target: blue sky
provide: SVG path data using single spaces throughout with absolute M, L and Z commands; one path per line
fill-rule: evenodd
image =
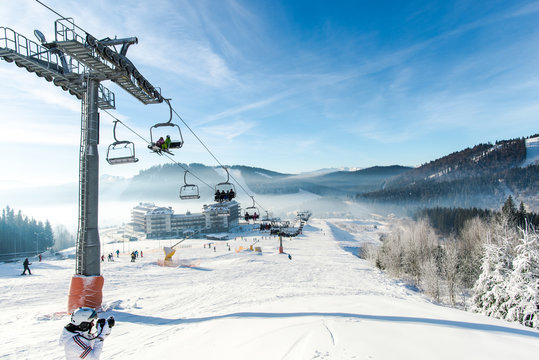
M 539 2 L 535 1 L 233 1 L 225 0 L 203 1 L 76 1 L 44 0 L 46 4 L 68 17 L 97 38 L 138 36 L 139 44 L 131 46 L 127 54 L 144 76 L 171 98 L 173 107 L 223 163 L 262 167 L 279 172 L 296 173 L 324 168 L 347 167 L 357 168 L 395 164 L 415 166 L 479 143 L 532 135 L 539 131 Z M 0 189 L 77 181 L 79 148 L 80 102 L 59 88 L 5 61 L 0 61 L 0 96 L 3 105 L 0 114 Z M 7 26 L 32 39 L 36 27 L 52 40 L 56 16 L 33 0 L 5 1 L 0 2 L 0 26 Z M 117 95 L 114 115 L 147 138 L 151 124 L 168 120 L 167 105 L 144 105 L 110 82 L 103 83 Z M 168 160 L 148 153 L 145 143 L 125 129 L 118 129 L 118 137 L 135 141 L 139 163 L 112 167 L 104 161 L 108 144 L 112 141 L 112 117 L 101 113 L 101 174 L 128 176 Z M 174 155 L 179 162 L 217 164 L 183 126 L 185 146 Z

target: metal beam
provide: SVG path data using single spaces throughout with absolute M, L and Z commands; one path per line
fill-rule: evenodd
M 57 50 L 55 51 L 43 46 L 8 28 L 4 27 L 0 27 L 0 58 L 10 63 L 15 63 L 18 67 L 25 68 L 28 72 L 32 72 L 66 91 L 81 100 L 86 89 L 84 77 L 87 72 L 87 68 L 77 60 L 65 55 Z M 101 85 L 98 95 L 98 106 L 102 109 L 115 109 L 115 96 L 110 90 Z

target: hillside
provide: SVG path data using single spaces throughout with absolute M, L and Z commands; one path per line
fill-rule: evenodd
M 230 182 L 236 183 L 234 179 L 247 186 L 249 191 L 261 195 L 273 195 L 294 194 L 303 191 L 322 196 L 343 196 L 352 195 L 360 191 L 370 191 L 381 189 L 386 180 L 411 169 L 403 166 L 376 167 L 353 171 L 337 171 L 329 173 L 298 174 L 300 175 L 285 174 L 265 169 L 238 165 L 230 166 Z M 125 200 L 137 200 L 151 196 L 156 199 L 168 199 L 172 193 L 176 193 L 183 182 L 184 170 L 179 165 L 165 164 L 142 171 L 132 179 L 120 196 Z M 213 188 L 217 183 L 226 181 L 226 174 L 220 167 L 212 167 L 199 164 L 181 164 L 200 178 L 200 180 L 189 174 L 187 182 L 199 185 L 201 196 L 211 198 L 213 194 Z
M 268 237 L 260 240 L 261 252 L 234 251 L 261 238 L 261 234 L 252 232 L 242 233 L 243 239 L 214 243 L 216 252 L 204 247 L 208 240 L 190 238 L 174 255 L 175 267 L 159 267 L 156 262 L 163 257 L 162 246 L 170 246 L 174 240 L 129 242 L 123 247 L 111 242 L 111 236 L 102 231 L 105 254 L 120 249 L 120 258 L 101 264 L 104 278 L 102 317 L 114 316 L 117 322 L 105 342 L 101 359 L 151 359 L 155 358 L 234 359 L 375 359 L 380 360 L 437 359 L 441 360 L 468 359 L 480 360 L 533 359 L 539 351 L 539 332 L 524 326 L 436 304 L 428 300 L 412 288 L 389 278 L 356 255 L 358 247 L 377 240 L 387 224 L 383 218 L 352 221 L 313 219 L 299 238 L 283 240 L 284 251 L 290 255 L 278 253 L 278 239 Z M 64 359 L 64 353 L 58 342 L 62 328 L 69 320 L 65 313 L 68 289 L 76 259 L 58 259 L 46 257 L 43 262 L 33 261 L 32 276 L 20 276 L 21 263 L 0 263 L 0 300 L 2 304 L 0 359 Z M 144 257 L 130 263 L 128 253 L 134 249 L 143 250 Z M 47 289 L 46 298 L 36 289 Z M 233 248 L 228 252 L 226 242 Z
M 508 195 L 512 195 L 517 201 L 523 201 L 535 212 L 539 206 L 538 189 L 539 167 L 534 159 L 535 155 L 534 150 L 527 154 L 527 149 L 536 143 L 537 136 L 529 139 L 520 139 L 500 141 L 495 144 L 481 144 L 443 157 L 401 174 L 388 180 L 384 189 L 356 195 L 358 199 L 374 202 L 418 204 L 425 206 L 450 206 L 499 208 Z

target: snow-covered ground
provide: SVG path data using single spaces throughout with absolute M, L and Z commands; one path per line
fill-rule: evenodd
M 114 262 L 104 262 L 101 269 L 105 280 L 102 318 L 113 314 L 118 322 L 105 344 L 102 359 L 397 359 L 534 359 L 539 352 L 539 332 L 522 326 L 435 304 L 378 271 L 356 256 L 358 247 L 364 242 L 374 242 L 384 227 L 383 220 L 377 218 L 364 220 L 311 220 L 299 238 L 283 239 L 284 250 L 293 257 L 278 253 L 278 239 L 261 237 L 259 233 L 244 233 L 243 239 L 214 242 L 212 248 L 204 247 L 208 240 L 188 240 L 179 245 L 173 260 L 185 266 L 159 267 L 156 262 L 164 257 L 162 247 L 173 245 L 174 240 L 157 240 L 104 245 L 105 254 L 119 249 L 122 253 Z M 65 314 L 68 288 L 75 264 L 73 259 L 56 260 L 48 256 L 43 262 L 32 261 L 33 276 L 21 276 L 21 262 L 0 264 L 0 359 L 62 359 L 64 353 L 57 343 L 62 327 L 69 321 Z M 256 237 L 262 253 L 235 250 L 253 243 Z M 131 263 L 127 254 L 135 249 L 144 251 L 144 257 Z M 103 242 L 110 241 L 115 232 L 102 232 Z
M 525 140 L 526 146 L 526 158 L 524 162 L 524 163 L 520 166 L 525 167 L 529 165 L 539 163 L 539 137 L 533 137 L 535 138 L 530 138 Z

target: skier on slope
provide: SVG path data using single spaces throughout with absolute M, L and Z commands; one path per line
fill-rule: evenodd
M 30 270 L 29 265 L 31 265 L 31 264 L 28 259 L 29 258 L 25 258 L 24 262 L 23 263 L 24 270 L 22 274 L 20 275 L 26 275 L 26 271 L 28 271 L 29 275 L 33 275 L 32 274 Z
M 98 319 L 97 313 L 94 309 L 86 307 L 81 307 L 73 312 L 70 323 L 65 326 L 62 332 L 59 342 L 64 346 L 65 354 L 67 360 L 83 359 L 98 360 L 102 351 L 104 339 L 110 334 L 111 330 L 115 323 L 114 317 L 111 316 L 106 319 Z

